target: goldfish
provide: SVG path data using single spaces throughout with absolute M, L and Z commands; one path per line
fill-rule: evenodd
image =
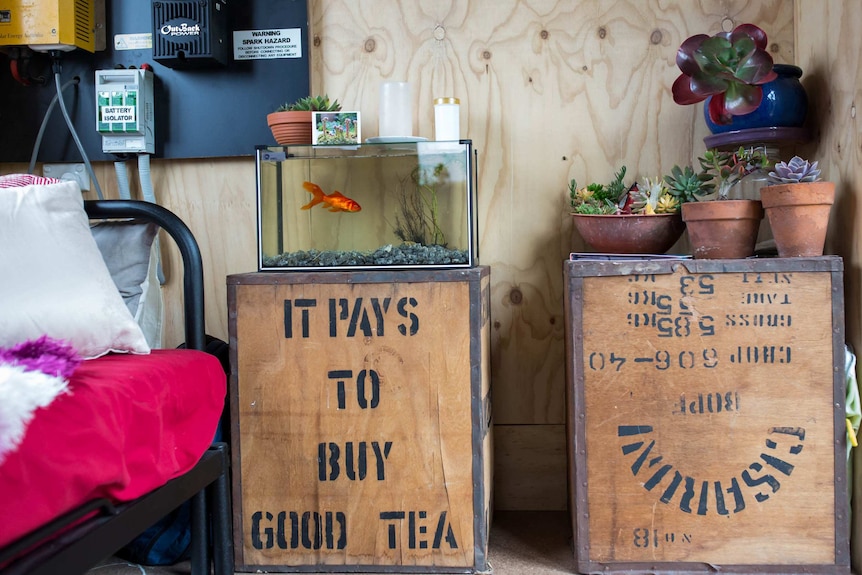
M 314 196 L 311 202 L 301 207 L 302 211 L 310 209 L 316 205 L 323 203 L 327 207 L 330 212 L 357 212 L 361 210 L 360 205 L 355 201 L 345 196 L 337 190 L 327 196 L 319 186 L 311 182 L 307 181 L 303 183 L 303 187 Z

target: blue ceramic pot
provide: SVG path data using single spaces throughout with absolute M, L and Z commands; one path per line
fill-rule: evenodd
M 808 103 L 807 95 L 799 80 L 802 74 L 801 68 L 790 65 L 776 64 L 773 68 L 778 75 L 776 79 L 762 86 L 763 92 L 763 98 L 761 104 L 754 112 L 739 116 L 733 116 L 731 124 L 716 124 L 710 120 L 708 110 L 709 98 L 704 105 L 704 117 L 709 130 L 714 134 L 755 128 L 776 127 L 802 127 L 806 118 Z

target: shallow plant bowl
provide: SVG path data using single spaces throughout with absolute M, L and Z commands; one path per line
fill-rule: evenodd
M 610 215 L 585 215 L 572 213 L 576 229 L 587 243 L 597 252 L 628 254 L 663 254 L 673 246 L 685 230 L 685 225 L 679 213 L 673 214 L 654 214 L 650 215 L 632 214 Z

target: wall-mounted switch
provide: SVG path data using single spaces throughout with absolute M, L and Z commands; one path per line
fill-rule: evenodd
M 78 181 L 82 192 L 90 191 L 91 180 L 84 163 L 71 163 L 49 164 L 45 163 L 42 167 L 43 176 L 63 180 Z

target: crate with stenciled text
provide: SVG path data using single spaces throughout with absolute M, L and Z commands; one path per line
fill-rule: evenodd
M 279 571 L 477 573 L 486 571 L 491 499 L 491 414 L 489 388 L 489 268 L 370 272 L 260 272 L 227 277 L 232 368 L 231 391 L 235 557 L 237 571 Z
M 577 569 L 582 573 L 713 573 L 849 573 L 849 506 L 847 493 L 844 365 L 843 264 L 839 257 L 729 260 L 653 260 L 642 258 L 601 261 L 578 260 L 565 262 L 567 337 L 567 416 L 570 469 L 570 497 Z

